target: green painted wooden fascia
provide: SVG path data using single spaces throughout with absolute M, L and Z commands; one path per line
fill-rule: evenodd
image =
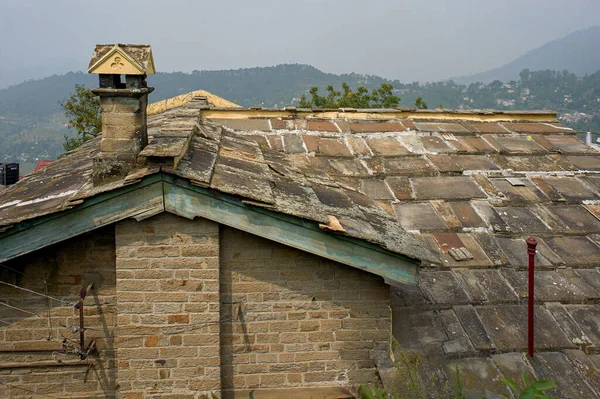
M 135 184 L 100 194 L 85 200 L 82 204 L 68 210 L 22 222 L 0 235 L 0 262 L 12 259 L 45 247 L 125 219 L 160 213 L 164 211 L 163 192 L 163 183 L 160 175 L 152 175 Z
M 240 198 L 193 185 L 186 180 L 162 172 L 143 179 L 138 183 L 92 197 L 73 209 L 23 222 L 0 235 L 0 262 L 5 261 L 127 218 L 145 218 L 165 211 L 190 219 L 201 217 L 286 245 L 378 275 L 394 282 L 413 285 L 417 282 L 419 261 L 392 252 L 362 240 L 322 231 L 317 223 L 243 203 Z

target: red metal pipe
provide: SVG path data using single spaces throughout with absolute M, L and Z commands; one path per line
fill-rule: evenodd
M 528 249 L 527 249 L 529 260 L 529 264 L 528 289 L 529 293 L 528 300 L 528 353 L 529 357 L 534 357 L 534 267 L 536 251 L 537 241 L 533 237 L 529 237 L 526 241 Z

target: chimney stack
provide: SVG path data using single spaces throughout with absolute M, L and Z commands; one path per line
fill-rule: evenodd
M 99 152 L 94 160 L 93 180 L 95 185 L 117 179 L 126 175 L 136 166 L 138 154 L 148 144 L 146 111 L 148 95 L 155 89 L 147 87 L 146 76 L 155 73 L 154 63 L 150 45 L 111 44 L 96 46 L 87 72 L 99 75 L 99 88 L 92 89 L 93 93 L 100 97 L 100 103 L 102 110 L 102 137 Z

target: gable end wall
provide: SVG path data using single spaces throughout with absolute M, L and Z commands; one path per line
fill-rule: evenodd
M 22 276 L 2 269 L 2 279 L 44 293 L 44 276 L 50 282 L 48 294 L 72 302 L 76 301 L 81 286 L 93 281 L 97 284 L 85 302 L 86 341 L 95 340 L 100 354 L 90 356 L 92 365 L 57 366 L 56 359 L 62 357 L 51 349 L 60 349 L 63 334 L 76 346 L 79 333 L 69 329 L 79 323 L 78 312 L 71 306 L 52 302 L 5 286 L 0 286 L 0 300 L 22 307 L 41 316 L 31 316 L 0 306 L 0 319 L 15 325 L 0 325 L 0 384 L 0 396 L 10 398 L 44 394 L 59 397 L 179 398 L 230 397 L 247 397 L 250 389 L 269 389 L 276 397 L 308 393 L 316 397 L 337 397 L 341 387 L 351 384 L 377 382 L 376 363 L 388 356 L 390 329 L 389 288 L 379 277 L 203 219 L 190 220 L 165 213 L 139 222 L 129 219 L 14 260 L 8 265 L 26 274 Z M 22 367 L 39 361 L 52 363 L 43 367 Z M 77 356 L 70 354 L 66 360 L 77 362 Z M 14 368 L 1 367 L 16 363 L 22 365 Z M 48 310 L 52 326 L 48 330 Z

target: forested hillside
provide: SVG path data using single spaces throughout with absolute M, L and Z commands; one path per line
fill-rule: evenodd
M 327 85 L 332 84 L 338 88 L 346 81 L 352 87 L 364 86 L 371 89 L 388 82 L 394 86 L 394 94 L 401 97 L 400 106 L 413 106 L 416 97 L 422 97 L 432 109 L 440 106 L 459 109 L 550 109 L 560 112 L 563 122 L 581 131 L 600 132 L 600 71 L 581 77 L 567 71 L 521 71 L 518 80 L 506 82 L 494 81 L 488 84 L 476 83 L 465 85 L 450 81 L 421 84 L 387 80 L 381 77 L 356 74 L 337 75 L 325 73 L 307 65 L 289 64 L 272 67 L 219 71 L 195 71 L 191 73 L 159 73 L 148 78 L 149 85 L 156 88 L 149 101 L 155 101 L 199 89 L 203 89 L 245 106 L 281 107 L 291 104 L 296 104 L 300 96 L 307 93 L 312 86 L 320 86 L 323 93 Z M 80 73 L 70 73 L 23 83 L 0 91 L 0 158 L 9 155 L 11 160 L 20 161 L 27 171 L 37 159 L 56 158 L 62 151 L 63 136 L 68 133 L 59 102 L 64 101 L 77 83 L 92 87 L 97 85 L 97 76 Z

